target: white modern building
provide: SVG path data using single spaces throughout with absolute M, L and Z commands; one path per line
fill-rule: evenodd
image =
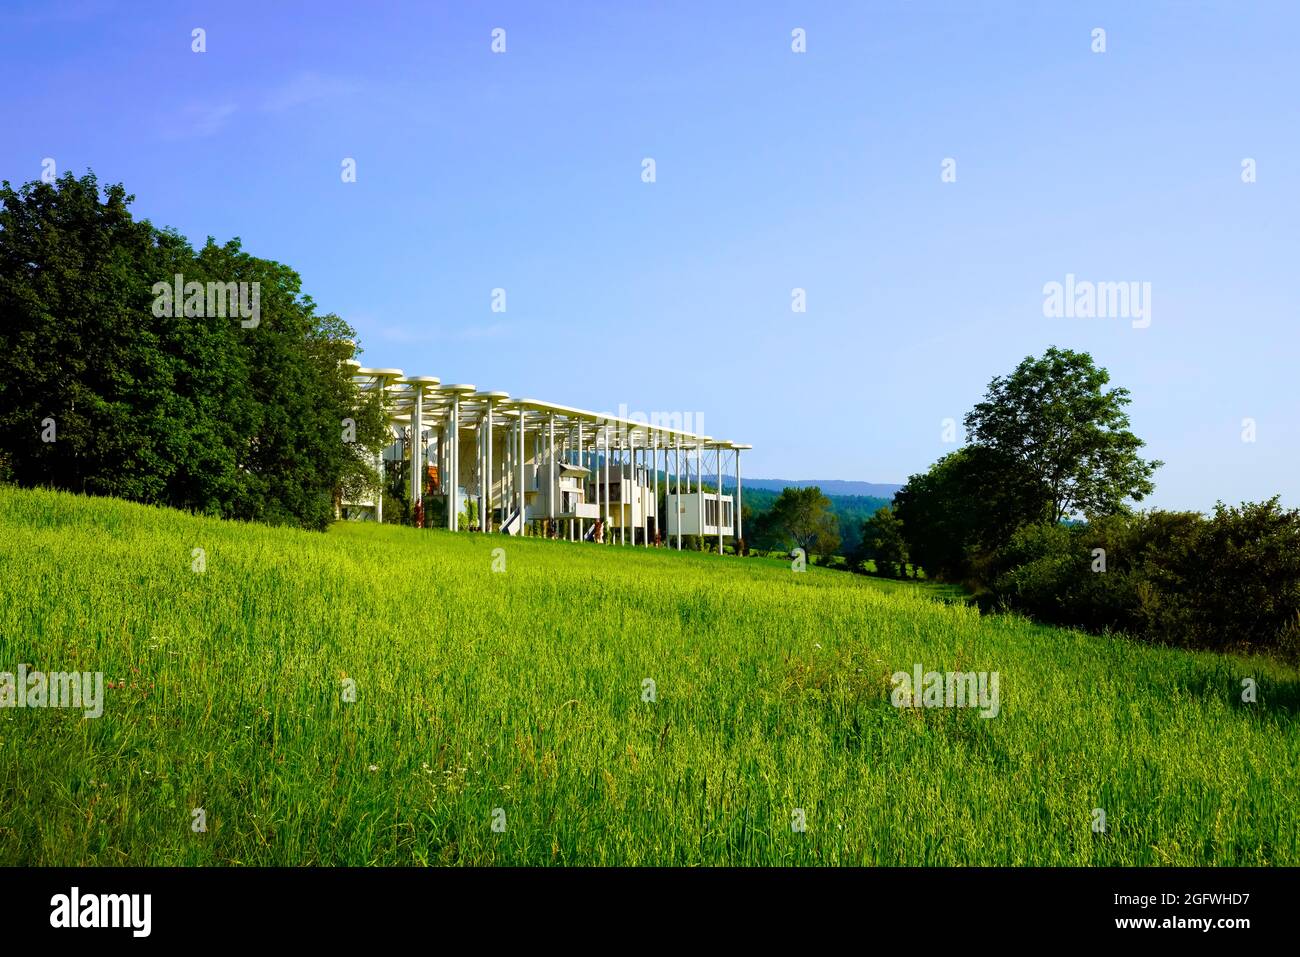
M 404 375 L 400 369 L 363 367 L 351 360 L 354 382 L 365 395 L 380 395 L 393 440 L 375 463 L 382 475 L 385 461 L 409 462 L 409 498 L 428 514 L 445 512 L 447 529 L 491 531 L 650 546 L 658 543 L 681 548 L 683 536 L 702 535 L 721 552 L 725 539 L 742 539 L 740 452 L 751 447 L 653 423 L 620 418 L 532 399 L 511 399 L 507 392 L 479 391 L 471 384 L 443 384 L 438 377 Z M 382 520 L 382 500 L 343 501 L 341 518 Z M 724 467 L 734 468 L 734 495 L 723 493 Z M 702 488 L 706 478 L 715 486 L 711 492 Z

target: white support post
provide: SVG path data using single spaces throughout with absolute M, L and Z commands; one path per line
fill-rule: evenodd
M 743 539 L 743 524 L 740 455 L 740 449 L 736 449 L 734 453 L 735 459 L 736 496 L 734 517 L 735 525 L 735 536 L 738 546 Z
M 548 529 L 548 534 L 552 533 L 556 512 L 556 499 L 557 495 L 556 474 L 555 430 L 554 432 L 555 414 L 551 412 L 548 419 L 548 448 L 549 470 L 549 485 L 548 498 L 549 502 L 548 517 L 551 525 Z
M 461 424 L 460 409 L 460 395 L 454 393 L 452 416 L 453 421 L 451 446 L 452 464 L 451 469 L 453 477 L 452 497 L 453 531 L 459 531 L 459 505 L 460 473 L 460 428 Z
M 723 507 L 722 484 L 723 452 L 720 443 L 716 448 L 718 481 L 716 493 L 717 506 L 718 550 L 719 555 L 723 555 Z
M 704 510 L 703 504 L 704 500 L 702 483 L 703 473 L 703 447 L 701 442 L 696 449 L 697 459 L 696 464 L 697 486 L 696 494 L 699 523 L 698 528 L 701 541 L 700 547 L 703 548 Z
M 612 534 L 609 527 L 610 513 L 610 443 L 607 425 L 603 430 L 604 448 L 605 452 L 603 464 L 604 468 L 605 493 L 604 514 L 604 531 L 606 540 L 612 542 Z
M 421 501 L 423 488 L 422 476 L 423 448 L 423 384 L 413 384 L 414 402 L 411 420 L 412 435 L 411 454 L 410 497 L 413 507 Z
M 492 532 L 493 496 L 493 422 L 492 399 L 487 399 L 485 413 L 486 435 L 486 495 L 485 512 L 481 521 L 482 528 L 488 532 Z
M 585 467 L 583 455 L 583 433 L 581 421 L 577 422 L 577 464 L 581 467 Z M 578 518 L 577 525 L 578 540 L 581 541 L 584 535 L 583 519 Z M 584 492 L 583 499 L 585 505 L 585 493 L 586 483 L 585 478 L 580 480 Z
M 486 444 L 486 418 L 481 414 L 476 431 L 477 465 L 479 477 L 478 512 L 478 524 L 480 532 L 485 531 L 485 519 L 488 491 L 487 451 Z
M 519 532 L 520 536 L 524 537 L 526 522 L 525 455 L 526 430 L 525 419 L 526 411 L 521 405 L 518 426 L 518 507 L 520 523 Z
M 679 435 L 675 439 L 674 465 L 675 483 L 676 491 L 674 505 L 674 520 L 677 527 L 677 551 L 682 551 L 682 505 L 680 501 L 681 491 L 681 441 Z
M 655 530 L 657 538 L 662 539 L 661 526 L 661 518 L 658 500 L 659 484 L 659 469 L 658 464 L 659 438 L 657 430 L 654 435 L 651 459 L 653 472 L 653 499 L 655 510 Z
M 650 544 L 649 527 L 649 509 L 646 504 L 646 496 L 645 491 L 651 483 L 647 474 L 645 483 L 640 483 L 638 478 L 637 493 L 638 501 L 641 505 L 642 512 L 640 525 L 643 539 L 643 547 L 649 548 Z M 647 448 L 642 450 L 641 457 L 641 471 L 645 471 L 645 463 L 649 449 L 647 442 Z

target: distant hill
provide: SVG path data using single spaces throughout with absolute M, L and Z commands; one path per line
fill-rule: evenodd
M 742 488 L 755 488 L 779 491 L 787 487 L 803 487 L 816 486 L 829 496 L 867 496 L 892 500 L 894 494 L 903 487 L 899 484 L 886 484 L 845 480 L 794 480 L 772 479 L 751 479 L 742 475 Z M 724 489 L 735 483 L 734 479 L 729 482 L 724 477 Z

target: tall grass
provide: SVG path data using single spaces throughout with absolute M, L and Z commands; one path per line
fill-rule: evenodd
M 642 864 L 1157 865 L 1299 863 L 1300 688 L 1296 672 L 1273 662 L 1173 651 L 1044 627 L 930 600 L 915 588 L 772 561 L 345 524 L 324 535 L 229 523 L 107 500 L 0 487 L 0 669 L 101 670 L 114 685 L 100 719 L 55 709 L 0 710 L 0 863 L 52 865 L 347 864 Z M 1002 713 L 986 720 L 970 709 L 894 709 L 888 676 L 919 662 L 928 670 L 999 671 Z M 1241 702 L 1242 679 L 1258 681 L 1258 703 Z M 193 571 L 192 549 L 206 550 L 206 571 Z M 1105 810 L 1106 831 L 1093 831 L 1093 808 Z M 504 548 L 505 571 L 493 572 L 494 548 Z M 192 830 L 196 808 L 205 812 L 207 831 Z M 355 682 L 356 702 L 341 700 L 346 680 Z M 792 830 L 794 810 L 803 810 L 806 831 Z

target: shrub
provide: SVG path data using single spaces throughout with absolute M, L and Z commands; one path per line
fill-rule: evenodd
M 1220 650 L 1263 650 L 1300 658 L 1300 511 L 1282 509 L 1276 499 L 1232 508 L 1219 504 L 1210 519 L 1194 513 L 1156 511 L 1117 515 L 1085 524 L 1030 525 L 1017 530 L 1003 548 L 976 561 L 975 577 L 988 588 L 980 597 L 981 606 L 1015 609 L 1041 621 L 1096 631 L 1117 630 L 1164 644 Z

